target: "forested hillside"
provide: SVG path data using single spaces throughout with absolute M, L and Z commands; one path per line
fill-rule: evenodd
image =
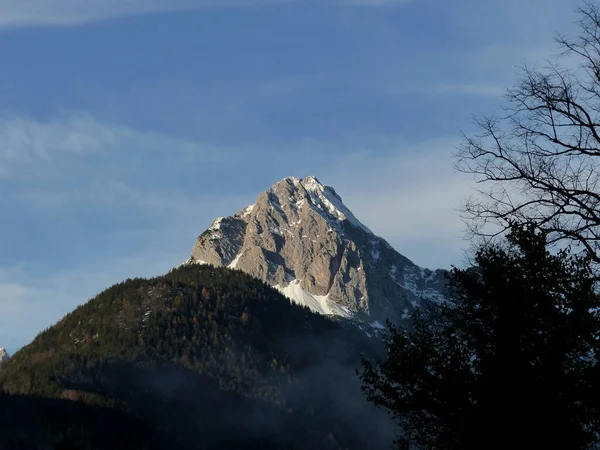
M 169 442 L 168 448 L 284 448 L 379 449 L 391 442 L 388 418 L 363 400 L 355 370 L 360 366 L 360 354 L 378 355 L 378 340 L 368 338 L 363 332 L 345 327 L 291 303 L 272 288 L 238 271 L 196 265 L 181 267 L 160 278 L 129 280 L 111 287 L 44 332 L 0 368 L 0 384 L 6 394 L 0 404 L 0 424 L 8 417 L 13 425 L 0 438 L 5 448 L 18 440 L 32 443 L 53 442 L 56 448 L 113 448 L 126 422 L 127 434 L 137 441 L 123 448 L 161 448 L 160 440 Z M 91 425 L 100 419 L 108 425 L 97 429 Z M 37 416 L 26 412 L 33 409 Z

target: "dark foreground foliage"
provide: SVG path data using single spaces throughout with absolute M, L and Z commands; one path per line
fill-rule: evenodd
M 343 328 L 328 319 L 292 304 L 270 287 L 238 271 L 202 266 L 183 266 L 160 278 L 127 280 L 110 288 L 44 332 L 0 368 L 0 385 L 6 394 L 0 401 L 0 446 L 17 449 L 16 442 L 22 442 L 23 448 L 121 448 L 114 442 L 122 442 L 123 448 L 215 449 L 219 448 L 380 449 L 391 441 L 389 421 L 363 398 L 355 372 L 363 351 L 375 356 L 378 345 L 360 332 Z M 136 442 L 123 440 L 120 432 L 125 427 Z M 38 419 L 30 419 L 28 408 L 37 411 Z M 10 428 L 2 425 L 11 417 Z
M 590 273 L 590 259 L 570 257 L 566 250 L 554 256 L 546 250 L 546 234 L 536 234 L 531 227 L 512 229 L 506 248 L 495 246 L 485 248 L 476 253 L 477 270 L 453 270 L 450 277 L 452 291 L 448 303 L 416 315 L 414 330 L 406 331 L 391 327 L 387 358 L 376 364 L 364 360 L 364 390 L 372 401 L 388 410 L 404 430 L 405 436 L 397 442 L 399 448 L 406 448 L 407 442 L 428 449 L 535 448 L 585 449 L 597 439 L 600 428 L 600 372 L 598 364 L 600 336 L 600 300 Z
M 34 450 L 41 449 L 72 450 L 111 449 L 119 450 L 138 449 L 157 450 L 167 448 L 177 448 L 169 446 L 169 441 L 160 436 L 149 424 L 125 412 L 61 399 L 51 399 L 35 396 L 11 396 L 0 393 L 0 450 Z

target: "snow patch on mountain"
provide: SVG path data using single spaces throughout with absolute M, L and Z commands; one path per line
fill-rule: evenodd
M 219 230 L 221 226 L 221 224 L 224 218 L 222 217 L 217 217 L 219 218 L 215 219 L 209 228 L 209 230 L 213 231 L 215 230 Z
M 280 228 L 276 226 L 270 226 L 269 229 L 270 232 L 275 235 L 282 236 L 283 236 L 282 232 Z
M 439 303 L 445 300 L 444 296 L 439 292 L 431 288 L 419 289 L 417 282 L 423 280 L 430 281 L 436 275 L 427 269 L 418 268 L 418 272 L 414 270 L 407 269 L 404 273 L 404 284 L 399 283 L 395 277 L 393 277 L 397 284 L 401 287 L 413 293 L 415 296 Z M 416 307 L 416 302 L 412 302 L 413 307 Z M 427 272 L 431 272 L 428 275 Z
M 331 186 L 321 184 L 315 176 L 310 176 L 302 179 L 298 179 L 293 177 L 289 178 L 295 186 L 301 185 L 307 192 L 312 203 L 319 209 L 327 212 L 331 216 L 340 221 L 346 220 L 353 225 L 361 229 L 369 234 L 373 234 L 371 230 L 359 221 L 353 214 L 344 204 L 341 198 Z
M 253 205 L 248 206 L 241 211 L 240 212 L 238 216 L 242 218 L 246 218 L 250 216 L 252 212 L 255 207 L 254 203 Z
M 196 264 L 201 265 L 205 265 L 210 264 L 205 261 L 199 260 L 193 258 L 189 258 L 189 259 L 174 267 L 176 268 L 176 269 L 187 265 Z
M 242 256 L 243 252 L 240 252 L 228 266 L 228 268 L 232 268 L 232 269 L 236 268 L 237 263 L 238 263 L 241 256 Z
M 330 300 L 328 295 L 324 296 L 312 295 L 301 288 L 301 281 L 293 279 L 287 286 L 283 287 L 276 285 L 273 287 L 276 289 L 295 303 L 300 305 L 309 307 L 314 312 L 324 315 L 332 315 L 347 318 L 351 318 L 353 315 L 349 309 Z
M 372 327 L 376 329 L 385 329 L 387 328 L 378 321 L 373 321 L 371 324 Z
M 210 264 L 207 262 L 202 260 L 196 259 L 189 259 L 189 260 L 183 263 L 182 265 L 189 264 L 206 265 Z
M 372 251 L 371 253 L 373 261 L 378 261 L 380 258 L 381 252 L 380 254 L 379 245 L 379 241 L 377 240 L 373 240 L 372 243 Z

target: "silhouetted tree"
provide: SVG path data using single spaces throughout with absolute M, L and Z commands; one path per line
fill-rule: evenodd
M 387 358 L 377 363 L 363 360 L 364 370 L 361 376 L 368 399 L 391 412 L 402 432 L 397 448 L 405 448 L 408 443 L 429 449 L 534 448 L 558 448 L 583 449 L 595 440 L 600 426 L 598 351 L 600 334 L 599 299 L 589 267 L 590 257 L 571 256 L 566 250 L 551 255 L 546 248 L 546 234 L 534 232 L 534 226 L 513 227 L 504 246 L 495 245 L 480 249 L 476 254 L 477 269 L 453 270 L 450 275 L 450 289 L 448 301 L 415 314 L 413 330 L 403 330 L 388 324 Z
M 600 176 L 598 169 L 600 162 L 600 8 L 596 2 L 588 1 L 580 9 L 579 36 L 573 39 L 559 35 L 557 39 L 569 68 L 562 67 L 558 58 L 551 61 L 542 70 L 526 69 L 520 82 L 507 93 L 508 105 L 501 114 L 482 118 L 477 121 L 479 132 L 466 136 L 456 155 L 458 170 L 474 175 L 481 188 L 464 206 L 464 216 L 470 231 L 476 236 L 489 238 L 503 234 L 513 221 L 532 222 L 548 233 L 548 243 L 562 242 L 575 243 L 590 255 L 594 262 L 600 265 Z

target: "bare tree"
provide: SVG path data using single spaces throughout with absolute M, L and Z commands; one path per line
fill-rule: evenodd
M 579 10 L 579 35 L 573 39 L 560 35 L 556 38 L 562 51 L 555 59 L 539 70 L 526 68 L 519 83 L 507 93 L 508 104 L 500 115 L 477 120 L 478 131 L 475 135 L 465 136 L 455 155 L 459 171 L 475 175 L 479 188 L 476 194 L 465 203 L 463 211 L 470 233 L 475 236 L 490 238 L 504 233 L 512 222 L 533 222 L 542 230 L 549 232 L 549 244 L 563 243 L 574 244 L 590 255 L 594 263 L 600 263 L 600 99 L 600 5 L 589 0 Z M 568 67 L 561 65 L 564 61 L 568 62 Z

